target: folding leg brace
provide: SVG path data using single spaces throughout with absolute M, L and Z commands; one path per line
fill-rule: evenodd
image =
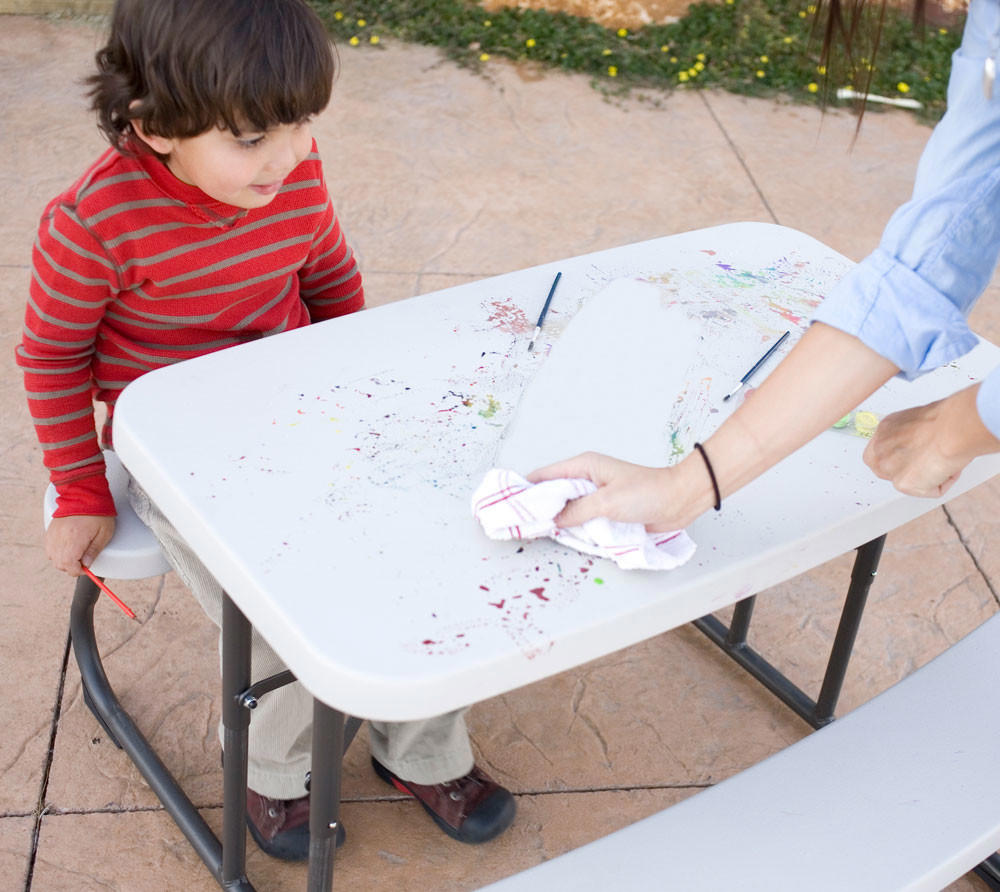
M 729 627 L 710 614 L 694 621 L 694 625 L 733 659 L 812 726 L 817 729 L 833 721 L 834 713 L 872 581 L 876 574 L 885 539 L 884 535 L 858 547 L 850 584 L 818 699 L 814 701 L 781 672 L 746 643 L 755 601 L 754 595 L 737 603 Z
M 224 816 L 223 839 L 221 843 L 117 699 L 104 670 L 94 634 L 94 606 L 101 592 L 85 575 L 77 580 L 71 612 L 70 630 L 74 653 L 81 673 L 85 702 L 117 747 L 124 749 L 220 886 L 232 892 L 253 892 L 254 888 L 245 875 L 246 835 L 246 782 L 250 712 L 263 694 L 296 680 L 292 672 L 284 672 L 250 685 L 251 626 L 228 596 L 223 597 L 223 666 Z M 328 892 L 332 885 L 333 861 L 339 805 L 342 756 L 361 723 L 315 701 L 313 736 L 314 763 L 311 778 L 310 843 L 309 892 Z
M 746 643 L 754 606 L 754 596 L 737 603 L 729 627 L 710 614 L 694 621 L 694 625 L 741 666 L 813 727 L 818 729 L 832 722 L 853 647 L 870 588 L 876 574 L 885 539 L 885 534 L 858 548 L 848 591 L 818 699 L 814 701 L 775 667 Z M 974 872 L 988 884 L 991 889 L 1000 892 L 1000 853 L 993 855 L 975 868 Z

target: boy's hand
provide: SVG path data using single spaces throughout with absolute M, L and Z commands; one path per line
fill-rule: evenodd
M 108 543 L 112 537 L 115 527 L 115 516 L 90 516 L 82 515 L 53 518 L 46 533 L 46 553 L 56 568 L 74 577 L 82 574 L 84 567 L 88 567 Z

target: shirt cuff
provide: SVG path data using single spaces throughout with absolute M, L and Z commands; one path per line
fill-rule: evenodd
M 1000 438 L 1000 367 L 989 374 L 982 382 L 977 395 L 977 408 L 980 418 L 985 426 L 995 437 Z
M 956 359 L 977 345 L 978 339 L 971 331 L 963 314 L 950 299 L 929 284 L 912 270 L 896 261 L 882 249 L 878 249 L 841 279 L 817 309 L 814 319 L 856 336 L 867 346 L 896 365 L 907 379 L 911 379 Z
M 59 517 L 85 515 L 92 516 L 116 516 L 115 504 L 102 466 L 101 473 L 57 484 L 57 506 L 52 517 Z

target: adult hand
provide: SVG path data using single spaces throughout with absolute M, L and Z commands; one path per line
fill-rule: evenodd
M 976 407 L 977 385 L 937 402 L 891 414 L 882 419 L 864 454 L 864 460 L 878 477 L 891 481 L 899 491 L 912 496 L 936 498 L 947 492 L 967 464 L 978 455 L 997 450 L 1000 444 L 983 425 Z
M 46 533 L 46 553 L 56 568 L 74 577 L 83 574 L 84 567 L 88 567 L 111 539 L 115 528 L 115 517 L 81 515 L 53 518 Z
M 596 492 L 571 501 L 555 519 L 559 527 L 577 526 L 598 516 L 621 522 L 643 523 L 649 532 L 663 532 L 679 529 L 688 521 L 680 517 L 677 510 L 679 503 L 676 497 L 672 498 L 673 490 L 672 468 L 655 468 L 637 465 L 594 452 L 587 452 L 572 458 L 538 469 L 527 475 L 528 480 L 535 483 L 556 478 L 585 478 L 591 480 L 598 488 Z

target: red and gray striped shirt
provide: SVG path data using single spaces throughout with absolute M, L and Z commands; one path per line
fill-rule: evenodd
M 333 210 L 314 143 L 312 152 L 291 174 L 274 200 L 264 208 L 244 210 L 212 200 L 196 187 L 181 182 L 152 154 L 129 157 L 109 149 L 73 186 L 50 202 L 43 215 L 33 253 L 33 271 L 22 342 L 15 352 L 23 370 L 29 406 L 51 478 L 59 494 L 56 516 L 114 514 L 94 419 L 93 398 L 108 404 L 109 416 L 103 432 L 104 445 L 110 446 L 110 423 L 116 399 L 127 384 L 148 371 L 237 344 L 362 309 L 364 300 L 360 273 Z

